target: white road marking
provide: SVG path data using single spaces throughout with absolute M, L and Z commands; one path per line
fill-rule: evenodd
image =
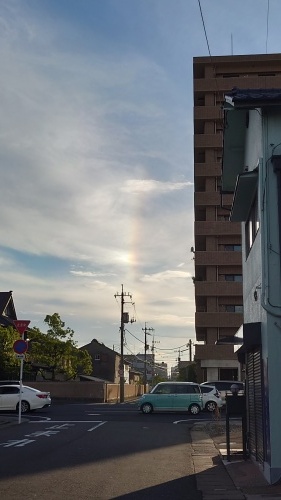
M 88 429 L 88 432 L 90 432 L 94 430 L 100 426 L 106 423 L 106 421 L 102 421 L 104 422 L 101 422 L 97 425 L 90 429 Z
M 57 423 L 91 423 L 95 423 L 95 421 L 91 420 L 77 420 L 65 421 L 61 420 L 55 421 L 56 420 L 52 420 L 48 421 L 35 421 L 29 422 L 29 424 L 40 423 L 48 424 L 49 422 L 50 424 Z M 98 422 L 100 422 L 99 420 Z
M 184 419 L 186 420 L 182 420 L 174 421 L 173 424 L 177 424 L 183 422 L 195 422 L 199 423 L 205 421 L 209 421 L 209 422 L 212 420 L 208 419 L 199 419 L 201 420 L 195 419 Z
M 41 419 L 45 419 L 40 421 L 44 422 L 52 420 L 51 419 L 51 417 L 46 417 L 40 416 Z M 38 416 L 36 415 L 28 415 L 28 418 L 38 418 Z

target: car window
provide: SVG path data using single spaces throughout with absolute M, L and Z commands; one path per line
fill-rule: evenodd
M 153 393 L 156 394 L 171 394 L 175 392 L 175 391 L 172 385 L 170 384 L 160 384 Z
M 197 385 L 181 384 L 177 384 L 176 388 L 176 392 L 179 394 L 188 394 L 199 393 L 200 391 L 199 387 Z
M 204 393 L 206 393 L 211 392 L 214 388 L 215 387 L 206 386 L 203 385 L 201 388 L 201 391 Z
M 215 383 L 216 388 L 220 391 L 222 390 L 226 390 L 230 387 L 227 383 L 221 382 L 220 383 L 219 381 Z
M 0 394 L 18 394 L 19 392 L 19 388 L 17 387 L 0 387 Z

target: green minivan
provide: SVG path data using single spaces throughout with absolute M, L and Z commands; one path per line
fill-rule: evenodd
M 148 414 L 154 411 L 187 411 L 193 415 L 197 415 L 203 408 L 202 397 L 201 390 L 199 384 L 191 382 L 160 382 L 148 393 L 143 395 L 138 402 L 138 407 L 144 414 Z

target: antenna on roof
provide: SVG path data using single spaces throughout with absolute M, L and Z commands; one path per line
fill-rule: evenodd
M 231 32 L 231 54 L 233 57 L 233 36 Z

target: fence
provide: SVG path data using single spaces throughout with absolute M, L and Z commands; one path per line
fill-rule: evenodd
M 42 391 L 46 391 L 51 393 L 51 397 L 58 400 L 67 399 L 84 400 L 94 402 L 118 402 L 120 398 L 120 384 L 109 384 L 101 382 L 82 382 L 74 381 L 62 382 L 44 381 L 36 382 L 34 381 L 29 383 L 24 381 L 24 383 Z M 124 384 L 124 399 L 127 400 L 133 399 L 141 396 L 144 391 L 144 386 L 135 384 Z

